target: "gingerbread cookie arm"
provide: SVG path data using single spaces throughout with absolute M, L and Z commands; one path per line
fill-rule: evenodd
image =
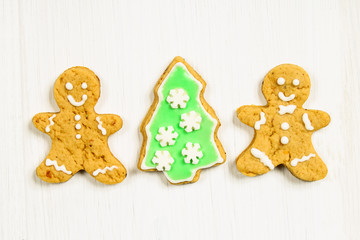
M 98 121 L 98 130 L 101 131 L 102 135 L 110 135 L 116 132 L 122 128 L 123 122 L 120 116 L 113 114 L 101 114 L 103 115 L 98 115 L 96 118 L 97 123 Z
M 55 115 L 59 113 L 38 113 L 33 117 L 32 121 L 36 128 L 45 133 L 50 134 L 52 126 L 54 125 L 54 121 L 52 120 L 57 116 Z
M 237 115 L 241 122 L 251 127 L 254 127 L 256 122 L 260 120 L 261 120 L 261 115 L 262 109 L 261 111 L 261 106 L 249 105 L 245 105 L 247 106 L 243 106 L 237 109 Z
M 306 110 L 304 114 L 303 113 L 302 118 L 305 128 L 309 131 L 315 131 L 327 126 L 330 122 L 330 115 L 325 112 L 318 110 Z

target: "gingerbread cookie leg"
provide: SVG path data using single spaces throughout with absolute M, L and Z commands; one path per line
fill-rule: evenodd
M 85 163 L 84 166 L 85 170 L 98 181 L 107 184 L 112 184 L 119 183 L 123 181 L 127 175 L 127 172 L 124 166 L 113 156 L 111 152 L 105 151 L 100 154 L 95 153 L 97 152 L 92 152 L 91 155 Z
M 301 156 L 295 157 L 292 158 L 290 162 L 285 163 L 285 165 L 290 171 L 294 176 L 302 180 L 309 181 L 314 181 L 322 179 L 326 176 L 328 171 L 326 166 L 325 164 L 317 154 L 314 150 L 305 154 Z
M 66 147 L 61 142 L 57 142 L 53 144 L 50 152 L 43 162 L 39 165 L 36 171 L 37 176 L 44 181 L 51 183 L 58 183 L 67 181 L 77 172 L 82 169 L 82 162 L 76 162 L 74 157 L 74 161 L 68 161 L 73 158 L 73 153 Z
M 274 165 L 272 160 L 270 158 L 271 149 L 267 147 L 265 147 L 259 144 L 251 144 L 245 151 L 241 153 L 239 157 L 237 158 L 236 163 L 238 170 L 245 175 L 250 176 L 255 176 L 263 174 L 268 172 L 269 171 L 274 169 Z

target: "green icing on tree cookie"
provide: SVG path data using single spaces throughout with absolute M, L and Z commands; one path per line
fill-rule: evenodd
M 157 108 L 154 113 L 151 120 L 146 128 L 149 140 L 147 148 L 147 152 L 143 161 L 147 168 L 154 168 L 158 167 L 158 170 L 163 170 L 169 180 L 174 183 L 192 180 L 197 170 L 209 167 L 217 163 L 223 162 L 216 145 L 214 141 L 214 133 L 217 121 L 208 114 L 200 103 L 199 96 L 202 84 L 193 77 L 192 77 L 183 64 L 176 64 L 171 71 L 158 90 L 159 100 Z M 159 166 L 159 158 L 169 158 L 171 154 L 168 165 Z M 182 117 L 195 120 L 192 122 L 186 121 L 180 124 Z M 164 138 L 165 133 L 171 134 Z M 196 151 L 189 151 L 189 147 Z M 191 160 L 189 154 L 194 156 Z M 200 119 L 200 129 L 198 124 Z

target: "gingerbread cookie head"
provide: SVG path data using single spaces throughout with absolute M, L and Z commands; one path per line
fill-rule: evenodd
M 310 93 L 310 88 L 311 84 L 310 79 L 306 71 L 300 67 L 296 65 L 290 64 L 282 64 L 270 70 L 264 79 L 262 87 L 262 91 L 269 105 L 273 106 L 276 105 L 283 105 L 286 103 L 291 105 L 295 105 L 301 107 L 307 99 Z
M 100 96 L 100 82 L 97 76 L 92 71 L 87 68 L 83 67 L 74 67 L 67 70 L 61 74 L 55 83 L 54 90 L 54 96 L 57 103 L 60 109 L 71 109 L 74 107 L 78 108 L 93 109 L 98 100 Z

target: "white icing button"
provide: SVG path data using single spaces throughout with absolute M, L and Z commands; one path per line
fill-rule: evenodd
M 281 125 L 281 129 L 284 130 L 288 130 L 290 126 L 289 125 L 287 122 L 283 122 Z
M 69 82 L 67 82 L 65 86 L 67 90 L 72 90 L 73 89 L 73 85 Z
M 284 136 L 281 138 L 281 143 L 285 145 L 289 143 L 289 141 L 288 137 Z
M 279 85 L 283 85 L 285 83 L 285 79 L 281 77 L 277 79 L 277 84 Z
M 81 137 L 81 135 L 80 134 L 76 134 L 76 139 L 80 139 Z
M 79 123 L 75 125 L 75 127 L 77 130 L 81 129 L 81 123 L 80 125 Z
M 75 115 L 75 120 L 78 121 L 82 118 L 81 117 L 80 115 Z
M 82 89 L 87 89 L 87 83 L 85 82 L 84 81 L 81 85 Z
M 300 82 L 299 81 L 298 79 L 294 79 L 293 81 L 293 85 L 296 86 L 298 86 Z

